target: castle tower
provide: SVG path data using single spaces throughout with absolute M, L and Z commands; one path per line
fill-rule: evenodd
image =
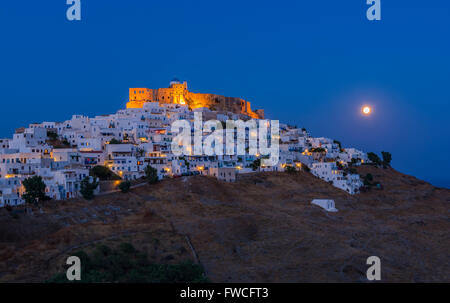
M 170 83 L 169 89 L 170 87 L 171 91 L 170 93 L 172 98 L 172 103 L 185 105 L 186 103 L 186 94 L 188 90 L 187 89 L 187 83 L 185 80 L 182 84 L 177 78 L 174 78 Z

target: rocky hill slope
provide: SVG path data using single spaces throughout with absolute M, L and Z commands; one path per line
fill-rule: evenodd
M 371 173 L 385 188 L 381 190 L 373 189 L 353 197 L 306 173 L 257 173 L 241 177 L 238 182 L 231 184 L 200 176 L 165 180 L 156 185 L 139 187 L 126 194 L 119 193 L 98 197 L 92 201 L 76 200 L 61 202 L 49 202 L 31 214 L 0 209 L 0 282 L 42 282 L 62 269 L 67 257 L 80 248 L 88 250 L 99 244 L 112 245 L 128 241 L 148 254 L 156 262 L 170 263 L 190 259 L 203 265 L 208 276 L 214 282 L 343 282 L 366 281 L 366 258 L 375 255 L 381 258 L 382 282 L 450 282 L 450 266 L 448 260 L 450 253 L 450 190 L 437 188 L 429 184 L 391 169 L 360 167 L 360 175 Z M 327 213 L 310 202 L 317 198 L 335 199 L 338 213 Z

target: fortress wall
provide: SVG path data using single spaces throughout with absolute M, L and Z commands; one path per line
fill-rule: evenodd
M 252 112 L 250 103 L 242 99 L 234 97 L 228 97 L 220 95 L 210 94 L 195 93 L 187 92 L 186 96 L 187 103 L 189 107 L 193 109 L 201 107 L 206 107 L 212 110 L 217 111 L 227 111 L 229 112 L 246 114 L 253 118 L 264 118 L 264 114 L 263 110 L 258 112 L 260 113 Z
M 129 101 L 142 101 L 149 102 L 153 101 L 153 91 L 152 89 L 144 88 L 130 88 L 129 91 Z
M 252 111 L 250 102 L 234 97 L 228 97 L 220 95 L 212 94 L 195 93 L 187 91 L 187 82 L 171 84 L 171 87 L 167 88 L 152 89 L 144 88 L 130 88 L 129 92 L 130 94 L 129 102 L 127 104 L 127 108 L 142 108 L 145 102 L 155 102 L 166 103 L 187 104 L 192 109 L 202 107 L 206 107 L 214 111 L 226 111 L 238 114 L 244 114 L 249 116 L 252 118 L 264 118 L 264 111 L 260 110 Z

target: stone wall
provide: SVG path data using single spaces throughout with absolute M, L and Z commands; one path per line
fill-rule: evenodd
M 126 108 L 142 108 L 145 102 L 175 103 L 176 104 L 187 104 L 191 110 L 202 107 L 206 107 L 214 111 L 226 111 L 246 115 L 252 118 L 264 119 L 264 110 L 259 110 L 251 111 L 251 103 L 240 98 L 211 94 L 195 93 L 188 91 L 186 82 L 182 83 L 171 84 L 169 88 L 150 89 L 144 88 L 130 88 L 130 98 Z

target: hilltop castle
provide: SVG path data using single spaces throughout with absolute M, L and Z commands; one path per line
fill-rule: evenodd
M 187 87 L 187 83 L 185 80 L 182 84 L 178 79 L 175 79 L 170 82 L 169 88 L 150 89 L 146 88 L 129 88 L 129 101 L 126 106 L 128 108 L 142 108 L 145 102 L 150 102 L 169 103 L 187 105 L 191 110 L 202 107 L 206 107 L 214 111 L 226 111 L 246 115 L 252 118 L 260 119 L 264 119 L 264 110 L 260 109 L 252 111 L 250 102 L 234 97 L 226 97 L 221 95 L 197 93 L 190 92 Z

